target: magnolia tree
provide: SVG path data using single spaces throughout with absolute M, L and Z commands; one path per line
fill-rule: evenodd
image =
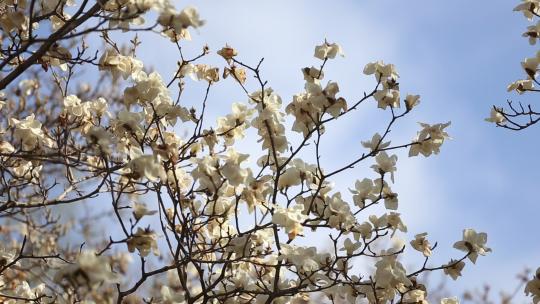
M 531 104 L 525 105 L 520 102 L 517 105 L 509 100 L 506 108 L 502 107 L 493 106 L 490 117 L 485 120 L 495 123 L 498 126 L 513 130 L 521 130 L 540 122 L 540 114 Z M 514 91 L 521 95 L 538 92 L 540 91 L 535 87 L 540 84 L 537 78 L 540 64 L 540 51 L 533 57 L 529 58 L 525 58 L 521 65 L 525 75 L 524 79 L 520 79 L 507 86 L 508 93 Z M 536 0 L 523 0 L 514 10 L 522 13 L 530 21 L 540 17 L 540 1 Z M 535 25 L 529 26 L 522 36 L 528 39 L 530 45 L 535 45 L 540 37 L 540 21 Z
M 517 131 L 530 127 L 540 121 L 540 112 L 534 110 L 532 104 L 524 105 L 520 102 L 517 106 L 510 101 L 507 101 L 507 108 L 493 106 L 490 115 L 486 120 L 504 128 Z M 525 78 L 516 81 L 507 86 L 508 93 L 514 91 L 521 95 L 540 92 L 535 86 L 540 85 L 538 78 L 540 62 L 540 51 L 533 57 L 527 58 L 520 64 L 525 74 Z M 513 10 L 520 12 L 530 21 L 540 18 L 540 0 L 524 0 Z M 525 293 L 532 296 L 534 304 L 540 303 L 540 268 L 538 268 L 533 277 L 526 282 Z M 540 39 L 540 20 L 534 25 L 528 26 L 527 31 L 523 33 L 523 37 L 528 38 L 530 45 L 536 45 L 538 39 Z
M 398 211 L 398 195 L 392 190 L 398 150 L 407 150 L 410 157 L 436 155 L 447 137 L 448 124 L 420 124 L 419 132 L 409 141 L 392 144 L 389 132 L 419 104 L 419 95 L 401 96 L 395 65 L 379 62 L 368 63 L 362 72 L 373 78 L 373 86 L 359 97 L 340 97 L 338 83 L 323 81 L 324 66 L 343 52 L 338 44 L 325 42 L 315 48 L 315 66 L 301 69 L 306 87 L 286 102 L 270 87 L 262 72 L 263 59 L 254 64 L 244 63 L 235 48 L 226 45 L 215 53 L 205 46 L 197 57 L 185 58 L 184 48 L 198 48 L 189 44 L 190 30 L 205 25 L 194 7 L 178 10 L 166 0 L 103 0 L 74 2 L 69 0 L 8 0 L 0 2 L 0 87 L 1 92 L 0 147 L 0 297 L 4 303 L 327 303 L 427 303 L 429 288 L 417 280 L 422 274 L 438 270 L 456 280 L 466 264 L 489 252 L 486 235 L 467 228 L 454 246 L 460 253 L 441 266 L 429 260 L 437 244 L 429 241 L 426 232 L 410 237 Z M 365 107 L 379 107 L 389 119 L 356 150 L 350 151 L 352 160 L 332 169 L 321 163 L 321 141 L 335 121 Z M 140 31 L 156 32 L 179 49 L 179 59 L 175 75 L 161 75 L 146 68 L 137 57 Z M 208 92 L 225 80 L 235 83 L 247 102 L 232 104 L 232 111 L 212 124 L 206 120 Z M 366 174 L 350 181 L 350 192 L 342 193 L 333 188 L 332 179 L 363 163 L 371 168 Z M 205 84 L 198 103 L 190 107 L 182 93 L 196 81 Z M 403 253 L 416 251 L 423 261 L 418 268 L 408 269 L 399 261 Z M 257 138 L 249 156 L 239 149 L 239 141 Z M 108 217 L 105 237 L 93 233 L 93 225 Z M 222 56 L 222 68 L 202 63 L 210 56 Z M 93 82 L 82 83 L 76 76 L 84 71 L 96 76 Z M 326 239 L 329 246 L 309 246 L 312 239 Z M 125 46 L 112 39 L 113 31 L 126 38 Z M 408 238 L 408 242 L 390 242 L 396 233 Z M 457 298 L 443 298 L 440 303 L 458 303 Z M 70 221 L 65 219 L 68 210 L 77 210 Z M 538 288 L 530 287 L 530 291 L 539 297 Z

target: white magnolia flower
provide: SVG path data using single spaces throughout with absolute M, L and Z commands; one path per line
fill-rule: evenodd
M 177 33 L 185 36 L 190 38 L 189 33 L 185 33 L 188 27 L 198 28 L 204 25 L 205 21 L 200 19 L 199 12 L 192 6 L 184 8 L 179 14 L 175 9 L 171 7 L 166 9 L 161 12 L 158 18 L 158 22 L 167 29 L 172 29 Z
M 426 291 L 418 289 L 414 289 L 414 290 L 409 291 L 405 294 L 403 299 L 403 303 L 408 303 L 413 304 L 411 303 L 418 304 L 428 304 L 427 300 L 426 299 Z
M 535 45 L 540 35 L 540 22 L 537 22 L 537 24 L 533 25 L 527 27 L 527 31 L 521 36 L 525 37 L 528 37 L 530 46 L 531 45 Z
M 69 115 L 77 117 L 82 117 L 88 115 L 88 109 L 84 106 L 83 105 L 81 101 L 77 96 L 73 95 L 69 95 L 64 98 L 63 102 L 64 106 L 64 112 L 68 114 Z
M 131 154 L 132 160 L 127 164 L 126 168 L 130 170 L 129 175 L 135 179 L 139 179 L 145 177 L 151 182 L 155 182 L 160 179 L 165 182 L 166 178 L 166 173 L 161 162 L 161 157 L 158 155 L 148 155 L 142 154 L 139 148 L 134 148 Z
M 136 248 L 139 251 L 140 255 L 144 257 L 148 255 L 152 251 L 154 255 L 159 256 L 159 250 L 157 244 L 157 236 L 154 231 L 153 231 L 148 228 L 146 229 L 138 228 L 137 232 L 132 235 L 127 241 L 127 244 L 129 252 L 134 252 Z
M 228 148 L 227 155 L 225 159 L 225 163 L 221 169 L 221 171 L 231 186 L 238 186 L 243 184 L 248 175 L 248 169 L 241 168 L 241 163 L 247 160 L 249 156 L 248 154 L 243 154 L 239 153 L 233 148 Z
M 232 75 L 234 79 L 240 83 L 241 84 L 245 84 L 245 83 L 247 79 L 247 74 L 246 69 L 236 66 L 231 66 L 230 68 L 228 67 L 225 68 L 223 74 L 223 79 L 225 79 L 230 75 Z
M 490 113 L 490 117 L 486 118 L 485 121 L 490 122 L 496 123 L 498 124 L 502 123 L 506 121 L 506 119 L 502 113 L 500 113 L 504 110 L 501 108 L 492 108 Z
M 533 16 L 540 14 L 540 1 L 536 0 L 523 0 L 519 5 L 514 8 L 514 11 L 521 11 L 524 15 L 524 16 L 530 20 L 531 20 L 535 17 Z
M 384 199 L 384 204 L 386 209 L 393 210 L 397 210 L 398 208 L 398 202 L 399 202 L 398 198 L 398 194 L 394 192 L 392 192 L 391 188 L 385 185 L 383 188 L 382 192 L 382 196 Z
M 116 50 L 112 49 L 107 49 L 103 54 L 99 61 L 99 70 L 107 71 L 111 73 L 114 79 L 121 77 L 125 80 L 134 74 L 140 72 L 143 68 L 143 62 L 131 56 L 126 56 L 119 54 Z
M 388 78 L 397 79 L 399 76 L 394 65 L 392 64 L 386 64 L 385 65 L 383 61 L 379 61 L 375 62 L 372 62 L 367 64 L 364 69 L 364 74 L 369 75 L 375 74 L 377 80 L 380 80 L 382 78 Z
M 332 195 L 331 197 L 327 197 L 326 200 L 327 206 L 316 205 L 320 214 L 323 208 L 323 214 L 324 218 L 328 220 L 328 225 L 333 228 L 340 229 L 350 230 L 355 224 L 356 220 L 350 208 L 349 204 L 342 199 L 340 191 Z
M 353 201 L 358 207 L 363 208 L 366 200 L 375 200 L 380 189 L 376 189 L 374 184 L 372 180 L 365 177 L 362 181 L 357 180 L 355 183 L 355 189 L 350 189 L 350 191 L 353 195 Z
M 221 135 L 222 139 L 223 137 L 226 145 L 231 146 L 236 140 L 241 139 L 245 136 L 245 131 L 249 126 L 246 122 L 253 116 L 254 110 L 247 107 L 247 105 L 239 103 L 233 103 L 232 108 L 232 112 L 224 117 L 217 118 L 217 125 L 216 132 Z
M 536 57 L 531 57 L 533 58 L 526 58 L 521 64 L 522 67 L 525 71 L 529 78 L 530 79 L 535 79 L 538 71 L 538 67 L 540 64 L 540 58 Z
M 318 81 L 324 78 L 324 72 L 319 69 L 312 66 L 313 67 L 307 67 L 302 69 L 302 72 L 304 76 L 304 80 L 308 82 L 314 82 L 318 83 Z
M 307 216 L 303 214 L 304 206 L 300 204 L 297 204 L 292 207 L 287 208 L 283 208 L 279 206 L 275 207 L 273 216 L 272 217 L 272 223 L 285 228 L 285 229 L 288 234 L 290 239 L 294 239 L 298 235 L 303 233 L 303 228 L 302 224 L 307 218 Z
M 192 178 L 199 183 L 199 189 L 206 189 L 212 191 L 218 190 L 215 187 L 221 183 L 222 178 L 218 171 L 219 165 L 219 159 L 214 155 L 210 155 L 195 159 L 192 161 L 197 165 L 195 169 L 191 171 Z
M 531 79 L 527 79 L 525 80 L 519 80 L 512 83 L 508 85 L 507 89 L 508 93 L 515 90 L 520 95 L 526 92 L 534 89 L 534 83 Z
M 52 147 L 53 144 L 51 139 L 46 136 L 41 128 L 41 123 L 35 119 L 35 115 L 33 113 L 22 120 L 19 120 L 14 118 L 10 118 L 10 125 L 15 129 L 14 134 L 15 139 L 21 142 L 24 150 L 32 150 L 40 146 Z
M 341 46 L 335 43 L 329 43 L 325 41 L 322 45 L 316 46 L 314 54 L 315 57 L 322 60 L 329 59 L 334 59 L 337 55 L 344 56 Z
M 107 110 L 108 108 L 108 104 L 107 102 L 104 98 L 100 97 L 95 100 L 91 101 L 88 102 L 88 109 L 92 112 L 98 117 L 102 117 L 106 114 L 110 116 L 110 114 Z
M 196 28 L 203 26 L 205 23 L 205 21 L 200 19 L 199 13 L 195 7 L 190 6 L 183 9 L 178 16 L 179 21 L 182 26 L 185 27 L 191 27 L 189 26 Z
M 94 252 L 88 251 L 83 251 L 78 257 L 75 263 L 71 264 L 68 264 L 55 273 L 55 281 L 60 282 L 64 281 L 75 286 L 83 286 L 96 287 L 103 282 L 110 283 L 120 283 L 120 278 L 116 273 L 112 272 L 110 264 L 107 257 L 103 256 L 97 256 Z
M 89 128 L 85 135 L 89 142 L 89 143 L 98 145 L 101 150 L 106 153 L 110 153 L 111 152 L 111 148 L 110 147 L 113 141 L 112 135 L 106 130 L 102 127 L 101 127 L 94 126 Z
M 287 150 L 288 146 L 287 138 L 285 135 L 285 128 L 283 124 L 285 114 L 281 110 L 282 101 L 280 96 L 275 93 L 271 88 L 266 88 L 264 92 L 258 91 L 250 95 L 250 102 L 256 104 L 256 109 L 258 114 L 251 122 L 251 126 L 258 130 L 259 142 L 262 142 L 262 146 L 263 150 L 275 149 L 277 152 L 281 153 Z
M 217 50 L 217 54 L 221 56 L 229 63 L 233 62 L 232 61 L 232 58 L 238 55 L 238 54 L 237 50 L 233 48 L 228 45 L 227 45 L 221 49 L 218 52 Z
M 400 106 L 400 94 L 399 90 L 393 89 L 385 89 L 381 90 L 378 90 L 374 95 L 375 100 L 378 102 L 378 108 L 385 109 L 389 106 L 392 108 L 399 108 Z
M 364 223 L 355 225 L 352 230 L 355 238 L 357 240 L 361 237 L 364 239 L 369 239 L 372 237 L 373 229 L 373 225 L 368 222 L 364 222 Z
M 357 250 L 363 245 L 359 242 L 350 241 L 352 240 L 349 238 L 345 239 L 343 246 L 345 246 L 339 250 L 345 250 L 347 254 L 349 256 L 351 256 L 354 252 L 355 251 Z
M 420 103 L 420 95 L 409 95 L 411 94 L 407 95 L 404 101 L 405 101 L 406 108 L 409 112 L 411 110 Z
M 406 286 L 411 286 L 412 283 L 406 274 L 406 270 L 403 266 L 397 259 L 397 255 L 389 255 L 384 257 L 375 264 L 376 270 L 374 279 L 377 287 L 388 288 L 396 288 L 402 284 Z
M 388 156 L 388 154 L 384 151 L 380 152 L 379 152 L 375 158 L 376 160 L 376 164 L 371 166 L 371 168 L 373 168 L 375 172 L 380 173 L 390 173 L 392 182 L 394 182 L 394 173 L 397 169 L 396 167 L 397 157 L 396 155 Z
M 465 263 L 462 261 L 457 261 L 452 259 L 448 264 L 444 265 L 444 273 L 450 276 L 453 280 L 457 280 L 458 277 L 461 276 L 461 272 L 465 266 Z
M 193 182 L 191 175 L 181 168 L 177 168 L 174 170 L 167 170 L 167 182 L 170 186 L 173 191 L 185 192 L 188 191 Z
M 301 176 L 301 172 L 298 168 L 294 167 L 292 167 L 287 169 L 284 173 L 282 173 L 278 182 L 278 188 L 280 189 L 284 189 L 289 187 L 294 186 L 300 185 L 302 181 Z
M 386 215 L 386 218 L 387 222 L 391 229 L 395 230 L 393 231 L 399 230 L 403 232 L 407 232 L 407 228 L 406 226 L 401 219 L 400 214 L 395 212 L 390 212 L 390 213 Z
M 126 136 L 130 137 L 133 136 L 137 138 L 142 137 L 144 133 L 143 131 L 143 127 L 144 113 L 140 112 L 132 112 L 123 110 L 118 113 L 118 117 L 111 122 L 114 127 L 115 133 L 119 136 Z
M 373 151 L 386 148 L 390 145 L 391 141 L 386 142 L 382 142 L 382 138 L 380 134 L 379 133 L 375 133 L 370 141 L 363 141 L 361 142 L 362 146 L 370 150 L 371 151 Z
M 444 124 L 439 124 L 431 125 L 423 123 L 418 123 L 422 126 L 422 130 L 418 133 L 411 146 L 409 152 L 409 156 L 418 156 L 416 155 L 421 154 L 427 157 L 433 154 L 437 154 L 440 152 L 440 148 L 446 139 L 450 138 L 448 134 L 444 130 L 452 123 L 448 122 Z
M 140 220 L 143 217 L 147 215 L 152 215 L 157 213 L 157 210 L 148 210 L 146 204 L 140 203 L 135 202 L 132 207 L 133 207 L 133 212 L 132 210 L 133 215 L 136 220 Z
M 198 64 L 196 65 L 195 66 L 195 73 L 191 75 L 193 75 L 196 77 L 195 80 L 204 80 L 208 82 L 215 82 L 219 81 L 220 76 L 219 68 L 217 67 L 211 67 L 210 65 L 202 64 Z
M 410 242 L 411 246 L 416 250 L 420 252 L 426 257 L 432 256 L 431 255 L 432 251 L 431 250 L 431 246 L 429 242 L 426 237 L 428 233 L 422 233 L 416 235 L 414 240 Z
M 300 272 L 309 272 L 317 270 L 320 268 L 319 260 L 321 260 L 321 258 L 317 252 L 317 247 L 302 247 L 294 245 L 283 244 L 281 246 L 282 255 L 279 257 L 286 260 L 296 266 Z
M 232 199 L 228 197 L 221 196 L 207 204 L 204 210 L 204 213 L 210 215 L 214 215 L 226 217 L 233 212 L 234 208 L 234 205 Z
M 62 27 L 63 25 L 64 27 L 65 22 L 71 19 L 71 15 L 65 12 L 61 12 L 62 16 L 56 15 L 51 16 L 49 19 L 51 23 L 51 26 L 54 31 L 56 31 Z
M 487 242 L 487 233 L 478 233 L 472 229 L 465 229 L 463 232 L 463 240 L 459 241 L 454 244 L 454 248 L 469 253 L 468 258 L 475 264 L 478 255 L 485 255 L 489 252 L 491 252 L 491 249 L 485 246 Z
M 172 105 L 172 101 L 169 95 L 169 92 L 161 77 L 158 73 L 154 72 L 147 74 L 144 72 L 139 72 L 132 75 L 135 82 L 135 85 L 124 90 L 124 97 L 123 102 L 128 108 L 132 105 L 137 104 L 144 106 L 149 106 L 151 103 L 155 108 L 162 104 Z
M 37 183 L 40 177 L 43 166 L 35 164 L 31 161 L 22 160 L 16 163 L 18 164 L 12 166 L 10 171 L 17 177 L 23 178 L 27 180 L 32 182 Z

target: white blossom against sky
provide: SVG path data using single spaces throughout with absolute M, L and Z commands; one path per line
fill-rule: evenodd
M 395 64 L 400 74 L 401 92 L 421 95 L 421 104 L 409 118 L 395 129 L 393 136 L 396 143 L 411 139 L 418 129 L 417 121 L 432 123 L 453 121 L 448 130 L 453 139 L 444 144 L 440 155 L 426 159 L 420 157 L 408 159 L 405 152 L 399 155 L 394 191 L 399 193 L 401 213 L 409 228 L 408 236 L 427 231 L 431 241 L 440 243 L 434 255 L 434 262 L 444 263 L 456 254 L 451 244 L 460 239 L 463 227 L 488 232 L 488 244 L 494 251 L 474 265 L 468 263 L 460 280 L 448 282 L 448 287 L 455 292 L 489 282 L 497 290 L 512 291 L 517 282 L 515 275 L 525 267 L 537 267 L 540 255 L 540 235 L 538 231 L 540 163 L 538 157 L 540 128 L 533 128 L 517 133 L 497 128 L 484 120 L 493 104 L 501 105 L 508 99 L 527 102 L 525 97 L 506 92 L 506 86 L 522 76 L 520 61 L 536 52 L 521 35 L 528 23 L 522 16 L 512 11 L 518 2 L 506 0 L 463 0 L 441 1 L 427 0 L 299 1 L 208 1 L 182 2 L 178 6 L 195 5 L 207 22 L 186 46 L 186 53 L 196 54 L 206 42 L 214 52 L 228 43 L 239 51 L 239 59 L 253 65 L 264 56 L 263 75 L 287 105 L 293 95 L 303 90 L 302 67 L 321 64 L 313 55 L 314 46 L 324 41 L 337 42 L 343 47 L 346 57 L 333 60 L 325 69 L 325 79 L 340 83 L 341 95 L 351 101 L 373 88 L 373 79 L 362 74 L 365 63 L 377 60 Z M 328 167 L 334 167 L 362 152 L 361 140 L 367 140 L 384 125 L 374 102 L 360 110 L 353 120 L 343 120 L 329 129 L 323 153 Z M 145 41 L 139 55 L 146 64 L 151 64 L 167 79 L 173 74 L 178 53 L 174 46 L 163 39 L 153 38 Z M 230 81 L 231 85 L 217 85 L 210 97 L 210 110 L 215 115 L 222 115 L 228 112 L 233 101 L 247 101 L 242 91 Z M 372 173 L 368 166 L 356 168 L 335 180 L 339 188 L 353 187 L 354 181 Z M 244 152 L 256 151 L 258 147 L 243 146 Z M 216 60 L 205 62 L 223 66 L 224 62 Z

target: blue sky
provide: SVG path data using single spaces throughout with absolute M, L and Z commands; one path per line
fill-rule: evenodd
M 507 84 L 522 77 L 520 61 L 536 52 L 521 35 L 528 23 L 521 15 L 511 11 L 518 2 L 497 0 L 409 1 L 372 0 L 366 1 L 206 1 L 178 5 L 194 4 L 208 23 L 196 33 L 192 31 L 193 41 L 185 43 L 187 53 L 196 54 L 206 42 L 214 51 L 228 43 L 240 51 L 240 59 L 248 63 L 255 63 L 264 56 L 263 75 L 287 105 L 293 95 L 303 90 L 302 67 L 321 64 L 313 55 L 314 46 L 327 39 L 343 46 L 346 57 L 329 62 L 324 79 L 338 81 L 342 95 L 350 102 L 373 88 L 373 79 L 362 74 L 363 66 L 370 61 L 379 60 L 395 64 L 401 76 L 401 92 L 421 94 L 422 102 L 412 115 L 393 132 L 394 143 L 401 143 L 411 139 L 418 129 L 416 121 L 431 123 L 453 121 L 449 131 L 453 139 L 445 144 L 440 155 L 432 158 L 407 158 L 405 153 L 399 153 L 398 168 L 394 188 L 399 194 L 401 211 L 411 234 L 428 231 L 431 239 L 440 243 L 434 260 L 443 263 L 460 254 L 450 247 L 459 239 L 463 228 L 474 228 L 488 233 L 488 243 L 494 252 L 479 260 L 476 266 L 467 263 L 462 280 L 448 283 L 450 288 L 457 291 L 490 282 L 496 289 L 512 290 L 517 282 L 514 276 L 526 266 L 539 267 L 540 236 L 537 232 L 539 165 L 537 159 L 539 127 L 517 133 L 497 128 L 485 122 L 492 104 L 502 105 L 507 98 L 526 101 L 526 98 L 505 92 Z M 362 152 L 360 141 L 368 138 L 385 126 L 374 103 L 362 109 L 353 120 L 339 121 L 331 130 L 322 152 L 329 167 L 334 168 L 346 158 Z M 167 78 L 173 73 L 178 56 L 175 47 L 164 39 L 147 39 L 139 55 L 147 65 L 151 64 Z M 247 101 L 241 91 L 231 82 L 216 87 L 210 97 L 211 116 L 223 115 L 229 110 L 232 102 Z M 351 187 L 355 179 L 371 175 L 370 169 L 356 168 L 351 175 L 338 177 L 335 184 Z M 204 61 L 222 66 L 224 62 L 217 59 Z M 244 146 L 244 153 L 258 147 Z

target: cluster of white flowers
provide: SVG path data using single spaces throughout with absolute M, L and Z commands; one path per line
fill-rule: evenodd
M 45 293 L 44 291 L 46 286 L 42 283 L 32 288 L 25 280 L 20 285 L 14 286 L 10 286 L 10 289 L 4 291 L 5 297 L 2 297 L 2 299 L 9 299 L 2 302 L 9 304 L 15 304 L 22 303 L 16 299 L 33 299 L 42 297 Z M 9 282 L 5 282 L 2 277 L 0 280 L 0 284 L 3 286 L 9 286 Z
M 316 173 L 317 169 L 315 165 L 307 164 L 303 160 L 299 159 L 293 159 L 289 164 L 289 166 L 283 173 L 280 177 L 278 184 L 278 189 L 283 189 L 288 188 L 293 186 L 297 186 L 305 182 L 309 185 L 314 184 L 314 179 L 317 175 Z
M 334 59 L 337 55 L 344 56 L 341 46 L 335 43 L 329 43 L 325 41 L 324 43 L 320 45 L 315 47 L 314 57 L 315 57 L 322 60 L 330 59 Z
M 231 186 L 238 186 L 244 183 L 250 171 L 241 167 L 241 163 L 247 160 L 249 156 L 248 154 L 242 154 L 238 152 L 232 148 L 230 148 L 227 153 L 225 157 L 225 162 L 221 169 L 223 175 Z
M 401 218 L 400 213 L 394 212 L 390 212 L 378 217 L 374 215 L 369 216 L 369 219 L 375 228 L 380 228 L 389 227 L 393 231 L 392 235 L 394 235 L 398 230 L 403 232 L 407 232 L 407 227 L 404 223 Z
M 324 89 L 322 87 L 318 80 L 323 78 L 320 76 L 312 82 L 306 80 L 305 88 L 305 92 L 294 96 L 292 101 L 286 108 L 286 113 L 294 115 L 295 121 L 293 128 L 294 131 L 303 133 L 306 137 L 320 122 L 326 112 L 335 118 L 347 110 L 347 104 L 344 98 L 341 97 L 337 98 L 336 95 L 340 90 L 336 82 L 329 82 Z
M 378 61 L 367 64 L 364 69 L 364 74 L 369 75 L 374 75 L 379 84 L 382 85 L 382 89 L 377 90 L 374 96 L 375 99 L 378 103 L 378 108 L 385 109 L 389 106 L 392 108 L 396 108 L 400 107 L 400 97 L 399 84 L 397 81 L 399 76 L 394 65 L 392 64 L 386 64 L 382 61 Z
M 415 156 L 419 154 L 419 153 L 427 157 L 433 154 L 437 154 L 440 152 L 440 148 L 444 142 L 450 136 L 443 130 L 450 125 L 450 122 L 447 123 L 443 124 L 428 125 L 430 124 L 420 123 L 422 129 L 414 140 L 416 144 L 412 145 L 409 152 L 409 156 Z
M 285 114 L 281 110 L 282 101 L 280 96 L 275 93 L 271 88 L 268 88 L 263 91 L 257 91 L 250 96 L 250 101 L 256 105 L 255 108 L 257 114 L 251 122 L 252 127 L 256 128 L 261 141 L 263 150 L 273 150 L 277 153 L 282 153 L 287 150 L 288 144 L 285 134 L 285 127 L 283 124 Z
M 135 179 L 139 179 L 143 177 L 151 181 L 155 181 L 159 180 L 166 181 L 166 173 L 162 166 L 161 159 L 160 155 L 153 155 L 143 154 L 141 150 L 137 148 L 133 148 L 131 151 L 131 160 L 126 167 L 128 171 L 124 173 Z
M 158 21 L 164 28 L 165 35 L 169 36 L 173 41 L 181 38 L 189 40 L 191 36 L 190 35 L 187 29 L 190 27 L 197 28 L 204 25 L 205 21 L 200 19 L 198 11 L 193 7 L 185 7 L 182 11 L 178 12 L 170 5 L 161 12 Z
M 232 108 L 232 113 L 227 115 L 223 117 L 218 118 L 216 132 L 223 135 L 225 142 L 226 146 L 232 146 L 235 142 L 237 140 L 244 138 L 245 134 L 245 130 L 249 127 L 248 120 L 252 117 L 254 110 L 252 109 L 248 109 L 245 104 L 237 103 L 233 103 Z
M 217 189 L 217 185 L 222 184 L 222 178 L 218 171 L 219 167 L 219 159 L 215 156 L 206 156 L 200 159 L 193 160 L 197 167 L 192 171 L 191 170 L 191 175 L 195 181 L 197 181 L 199 185 L 199 189 L 207 189 L 207 191 L 212 191 L 214 194 Z
M 13 31 L 16 32 L 25 32 L 28 30 L 29 22 L 29 18 L 21 11 L 8 11 L 0 16 L 0 25 L 5 33 L 9 33 Z
M 355 183 L 355 189 L 349 189 L 353 195 L 353 203 L 360 208 L 365 208 L 371 204 L 376 203 L 381 199 L 384 199 L 384 204 L 386 209 L 393 210 L 398 210 L 398 194 L 392 191 L 388 184 L 384 180 L 380 178 L 373 180 L 365 178 L 361 181 L 357 180 Z M 366 203 L 367 199 L 371 201 L 371 203 Z
M 75 287 L 84 286 L 91 288 L 97 288 L 101 284 L 105 282 L 110 283 L 119 282 L 120 278 L 117 273 L 112 272 L 111 265 L 106 257 L 101 257 L 90 251 L 82 251 L 76 259 L 75 263 L 66 265 L 57 271 L 53 279 L 59 283 L 68 284 Z
M 406 286 L 411 286 L 412 284 L 411 280 L 407 277 L 405 268 L 397 259 L 396 255 L 390 255 L 384 257 L 375 264 L 376 270 L 375 275 L 377 287 L 379 287 L 392 290 L 392 292 L 398 292 L 395 288 L 401 285 Z M 395 295 L 388 292 L 384 292 L 384 294 L 389 294 L 390 298 L 388 299 L 393 299 Z
M 78 130 L 85 136 L 94 136 L 96 140 L 95 144 L 102 140 L 104 150 L 107 150 L 107 145 L 104 144 L 103 139 L 109 144 L 108 135 L 106 134 L 102 134 L 98 131 L 91 135 L 89 134 L 90 130 L 96 131 L 98 127 L 95 126 L 95 121 L 105 117 L 110 117 L 111 115 L 108 111 L 108 103 L 105 99 L 101 97 L 95 100 L 82 102 L 76 95 L 67 95 L 63 101 L 63 117 L 66 123 L 73 123 L 80 126 L 74 130 Z
M 182 107 L 174 105 L 167 88 L 158 73 L 153 72 L 148 75 L 143 72 L 139 72 L 132 77 L 136 85 L 126 88 L 124 92 L 124 102 L 129 110 L 132 105 L 136 104 L 144 108 L 145 117 L 147 122 L 151 122 L 154 118 L 155 115 L 172 125 L 176 124 L 177 119 L 179 118 L 183 121 L 187 121 L 191 119 L 188 110 Z
M 339 91 L 339 85 L 335 82 L 328 82 L 324 88 L 322 86 L 320 82 L 324 76 L 321 70 L 314 68 L 306 68 L 302 69 L 306 81 L 305 86 L 305 92 L 295 95 L 292 102 L 286 108 L 286 113 L 295 116 L 295 121 L 293 127 L 294 131 L 303 133 L 306 136 L 311 133 L 316 126 L 320 125 L 323 115 L 327 113 L 336 118 L 341 114 L 347 110 L 347 104 L 344 98 L 336 96 Z M 324 60 L 335 58 L 338 53 L 343 56 L 341 48 L 338 44 L 325 42 L 315 48 L 315 57 Z
M 143 67 L 143 63 L 139 60 L 131 56 L 126 56 L 119 54 L 115 49 L 109 49 L 104 52 L 99 62 L 99 70 L 109 71 L 113 75 L 113 79 L 117 79 L 121 76 L 125 80 L 136 73 L 141 72 Z
M 145 23 L 144 15 L 151 10 L 156 11 L 158 15 L 157 22 L 163 27 L 162 32 L 165 36 L 168 36 L 171 40 L 176 41 L 183 39 L 189 40 L 191 36 L 188 30 L 189 27 L 197 28 L 204 25 L 204 21 L 200 19 L 198 11 L 193 7 L 187 7 L 178 12 L 170 1 L 166 0 L 109 0 L 104 4 L 104 9 L 110 13 L 110 18 L 109 25 L 112 27 L 119 27 L 125 31 L 129 30 L 131 26 L 139 26 Z
M 37 148 L 45 148 L 47 147 L 52 148 L 54 144 L 53 140 L 43 131 L 41 122 L 35 119 L 35 114 L 31 114 L 22 120 L 11 118 L 9 122 L 11 127 L 14 129 L 14 133 L 15 141 L 21 145 L 22 149 L 27 151 L 36 149 Z
M 158 249 L 157 242 L 157 235 L 152 230 L 148 229 L 143 229 L 139 227 L 137 231 L 130 238 L 127 242 L 128 250 L 132 253 L 136 248 L 142 257 L 146 256 L 152 251 L 157 257 L 160 254 Z

